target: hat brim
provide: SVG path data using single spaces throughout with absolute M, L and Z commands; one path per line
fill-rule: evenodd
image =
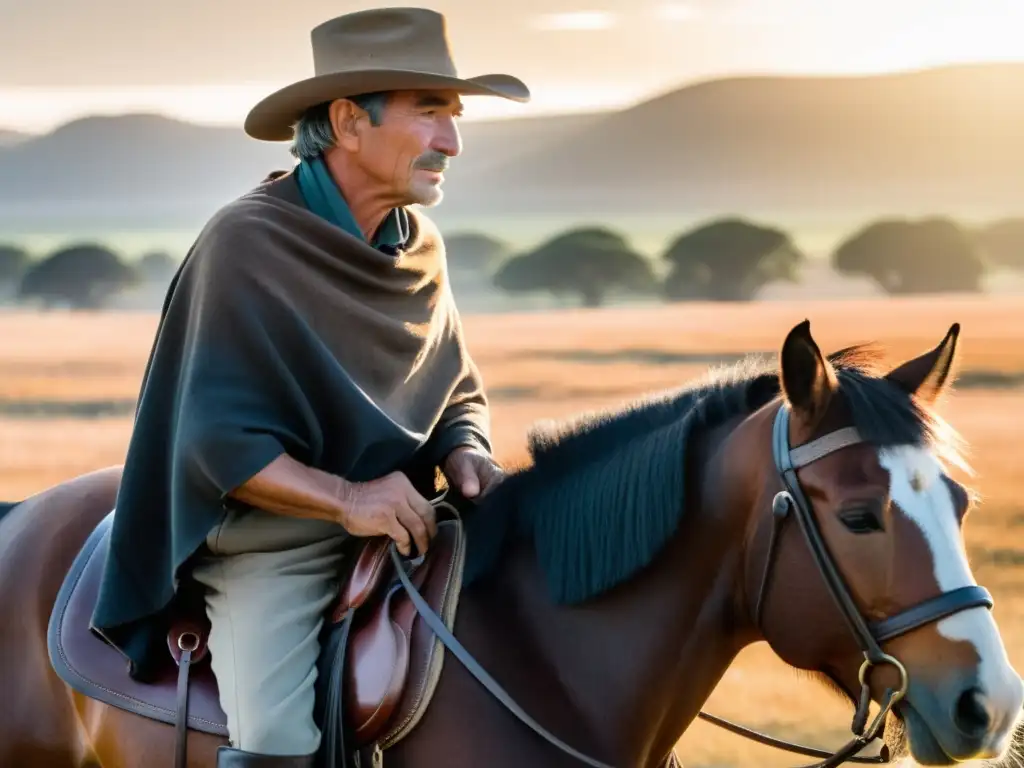
M 244 130 L 252 138 L 268 141 L 286 141 L 292 139 L 294 125 L 308 108 L 323 102 L 359 94 L 380 91 L 426 89 L 453 90 L 461 94 L 499 97 L 522 103 L 530 101 L 530 89 L 520 80 L 510 75 L 500 74 L 488 74 L 466 79 L 411 70 L 384 69 L 334 73 L 308 78 L 285 87 L 269 95 L 254 106 L 245 119 Z

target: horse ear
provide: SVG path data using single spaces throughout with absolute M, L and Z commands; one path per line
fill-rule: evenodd
M 956 361 L 957 343 L 960 330 L 960 323 L 954 323 L 938 346 L 927 352 L 900 365 L 888 373 L 885 378 L 926 402 L 932 403 L 941 395 L 952 379 L 951 375 Z
M 835 370 L 822 354 L 811 334 L 809 320 L 805 320 L 793 328 L 785 339 L 781 352 L 781 378 L 782 390 L 795 415 L 809 430 L 813 430 L 825 413 L 838 386 Z

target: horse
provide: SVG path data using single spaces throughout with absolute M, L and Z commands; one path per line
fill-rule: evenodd
M 763 640 L 782 661 L 820 681 L 854 708 L 851 745 L 818 765 L 885 760 L 858 751 L 883 734 L 891 754 L 908 753 L 925 766 L 1008 756 L 1024 704 L 1024 684 L 1007 659 L 987 591 L 976 584 L 966 557 L 962 529 L 976 497 L 946 471 L 951 462 L 963 463 L 957 433 L 938 415 L 937 400 L 952 385 L 960 326 L 954 324 L 937 346 L 886 371 L 876 348 L 862 344 L 824 356 L 804 320 L 786 335 L 776 364 L 754 357 L 674 389 L 557 425 L 539 425 L 530 435 L 531 462 L 515 469 L 465 517 L 466 554 L 457 617 L 443 644 L 460 658 L 445 663 L 428 707 L 415 728 L 381 755 L 388 768 L 557 767 L 649 768 L 672 760 L 674 746 L 694 718 L 715 719 L 701 708 L 742 648 Z M 66 481 L 12 506 L 0 522 L 0 686 L 5 704 L 0 723 L 0 765 L 39 768 L 171 766 L 175 728 L 73 691 L 54 672 L 45 647 L 48 621 L 65 574 L 88 536 L 115 504 L 121 468 L 113 467 Z M 189 767 L 214 766 L 221 737 L 189 731 Z

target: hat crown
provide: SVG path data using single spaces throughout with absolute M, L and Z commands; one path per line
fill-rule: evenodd
M 458 77 L 448 41 L 445 18 L 435 11 L 419 8 L 385 8 L 355 12 L 326 21 L 312 30 L 311 37 L 315 74 L 320 75 L 351 71 L 388 69 L 426 72 Z

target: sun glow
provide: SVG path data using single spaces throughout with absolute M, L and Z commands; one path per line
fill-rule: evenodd
M 546 31 L 595 31 L 609 29 L 616 25 L 617 21 L 616 15 L 605 11 L 582 11 L 545 14 L 535 19 L 533 25 L 538 29 Z
M 247 110 L 261 98 L 280 84 L 214 84 L 212 85 L 91 88 L 41 88 L 0 90 L 0 126 L 32 132 L 44 132 L 84 114 L 109 115 L 138 112 L 157 113 L 188 121 L 211 124 L 239 125 Z
M 543 55 L 550 64 L 541 76 L 534 70 L 525 76 L 535 97 L 525 105 L 494 99 L 467 99 L 466 119 L 496 118 L 619 108 L 690 81 L 750 72 L 790 74 L 873 74 L 951 64 L 1024 61 L 1024 0 L 867 0 L 836 2 L 817 0 L 645 0 L 631 8 L 606 0 L 591 10 L 567 10 L 518 17 L 515 29 L 525 35 L 512 50 L 533 61 Z M 42 133 L 84 115 L 150 112 L 198 123 L 240 126 L 248 109 L 264 96 L 293 79 L 282 74 L 280 81 L 136 85 L 0 87 L 0 128 Z M 586 56 L 591 42 L 594 58 L 613 54 L 624 63 L 611 75 L 559 70 L 560 55 Z M 645 64 L 643 53 L 656 43 L 663 50 L 678 50 L 678 56 L 655 65 Z M 1020 95 L 1006 92 L 995 77 L 990 85 L 994 97 L 1010 99 Z M 520 68 L 512 57 L 502 60 L 501 67 L 517 72 Z M 563 41 L 572 54 L 561 54 Z
M 911 66 L 931 66 L 964 63 L 987 62 L 1024 61 L 1024 3 L 1019 0 L 979 0 L 978 2 L 937 13 L 923 13 L 907 24 L 899 37 L 879 47 L 866 46 L 864 56 L 856 61 L 856 67 L 878 71 Z

